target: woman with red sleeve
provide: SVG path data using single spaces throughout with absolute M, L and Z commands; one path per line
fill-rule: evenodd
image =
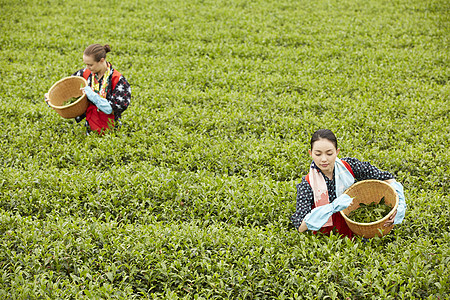
M 316 207 L 329 204 L 341 196 L 343 191 L 356 181 L 370 179 L 385 180 L 394 187 L 399 195 L 400 202 L 397 211 L 386 222 L 383 226 L 390 226 L 401 223 L 405 215 L 406 205 L 401 184 L 395 181 L 394 177 L 391 173 L 379 170 L 367 162 L 362 162 L 355 158 L 342 158 L 342 160 L 337 157 L 340 150 L 337 145 L 337 141 L 336 137 L 332 131 L 326 129 L 322 129 L 317 131 L 312 135 L 309 153 L 313 160 L 310 167 L 310 171 L 297 186 L 297 200 L 296 211 L 291 218 L 293 225 L 300 232 L 305 232 L 308 228 L 304 218 Z M 320 230 L 320 231 L 326 234 L 335 229 L 341 236 L 353 237 L 353 233 L 349 228 L 340 213 L 336 211 Z
M 115 70 L 111 64 L 106 61 L 106 54 L 112 50 L 109 45 L 92 44 L 86 48 L 83 54 L 83 58 L 86 68 L 77 71 L 74 75 L 84 77 L 87 81 L 87 86 L 84 90 L 90 102 L 85 114 L 76 118 L 77 122 L 81 121 L 86 116 L 86 124 L 88 131 L 93 130 L 100 133 L 106 130 L 120 125 L 120 120 L 122 112 L 128 108 L 131 98 L 131 90 L 129 84 L 122 74 Z
M 86 117 L 87 135 L 91 130 L 101 133 L 120 125 L 121 114 L 127 109 L 130 104 L 131 96 L 131 89 L 129 84 L 123 75 L 115 69 L 106 59 L 106 54 L 112 50 L 109 45 L 92 44 L 85 49 L 83 55 L 83 60 L 86 67 L 74 73 L 73 76 L 79 76 L 84 77 L 87 81 L 87 86 L 83 89 L 87 96 L 89 103 L 87 110 L 84 114 L 75 118 L 78 123 Z M 48 97 L 46 93 L 46 102 Z

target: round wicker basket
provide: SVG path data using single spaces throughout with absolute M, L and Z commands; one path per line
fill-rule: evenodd
M 378 180 L 365 180 L 356 183 L 349 187 L 344 193 L 354 198 L 350 206 L 340 212 L 347 224 L 354 234 L 367 238 L 371 238 L 375 236 L 383 236 L 390 232 L 390 231 L 394 226 L 385 227 L 383 226 L 385 222 L 396 210 L 399 203 L 399 198 L 394 188 L 386 182 Z M 359 223 L 353 221 L 346 216 L 358 208 L 360 203 L 369 204 L 373 202 L 379 203 L 383 196 L 385 199 L 385 203 L 393 207 L 389 213 L 384 217 L 377 221 L 369 223 Z
M 75 76 L 71 76 L 62 79 L 55 83 L 50 89 L 48 93 L 48 103 L 58 114 L 64 118 L 74 118 L 83 114 L 86 110 L 88 106 L 87 96 L 81 91 L 80 86 L 84 87 L 87 85 L 87 81 L 83 77 Z M 63 105 L 65 101 L 73 97 L 79 97 L 76 101 L 72 103 L 67 105 Z

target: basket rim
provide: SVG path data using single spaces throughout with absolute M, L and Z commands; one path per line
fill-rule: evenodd
M 82 100 L 82 98 L 86 96 L 86 94 L 83 94 L 74 102 L 68 105 L 59 106 L 55 105 L 53 105 L 49 100 L 48 102 L 49 106 L 56 109 L 62 109 L 69 108 L 76 105 L 77 104 Z M 49 95 L 50 93 L 55 86 L 64 81 L 68 80 L 72 78 L 82 79 L 83 82 L 84 80 L 85 86 L 87 86 L 87 82 L 85 78 L 80 76 L 69 76 L 61 79 L 52 85 L 48 92 Z
M 356 222 L 347 217 L 343 211 L 339 211 L 345 220 L 351 223 L 359 226 L 363 226 L 367 227 L 368 226 L 377 225 L 381 223 L 384 223 L 393 213 L 398 207 L 399 203 L 399 198 L 397 193 L 393 187 L 388 183 L 384 181 L 380 180 L 372 179 L 368 179 L 366 180 L 360 181 L 354 184 L 345 190 L 343 194 L 347 194 L 345 193 L 351 188 L 357 185 L 364 183 L 371 182 L 375 182 L 384 184 L 390 188 L 391 189 L 392 189 L 395 195 L 396 201 L 394 206 L 388 214 L 381 219 L 380 220 L 368 223 L 362 223 Z

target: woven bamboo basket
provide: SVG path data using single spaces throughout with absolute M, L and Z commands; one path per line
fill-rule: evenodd
M 83 93 L 80 88 L 81 86 L 85 87 L 87 85 L 87 81 L 83 77 L 75 76 L 71 76 L 62 79 L 55 83 L 50 89 L 48 93 L 48 103 L 58 114 L 64 118 L 74 118 L 83 114 L 86 110 L 88 106 L 87 96 Z M 65 101 L 73 97 L 79 97 L 76 101 L 68 105 L 63 105 Z
M 354 198 L 351 205 L 342 211 L 340 212 L 347 224 L 354 234 L 367 238 L 371 238 L 375 236 L 383 236 L 390 232 L 394 226 L 383 227 L 383 225 L 396 210 L 399 203 L 399 198 L 394 188 L 386 182 L 378 180 L 365 180 L 356 183 L 349 187 L 344 193 Z M 385 199 L 385 203 L 393 207 L 389 213 L 384 217 L 377 221 L 369 223 L 359 223 L 353 221 L 346 216 L 358 208 L 360 203 L 369 204 L 373 202 L 379 203 L 383 196 Z

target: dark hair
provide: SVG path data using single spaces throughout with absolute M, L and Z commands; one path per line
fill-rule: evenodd
M 84 55 L 89 56 L 93 56 L 96 62 L 99 62 L 102 58 L 106 58 L 106 53 L 110 52 L 111 51 L 111 47 L 107 44 L 103 46 L 100 44 L 91 44 L 93 45 L 89 45 L 84 51 Z
M 336 149 L 338 148 L 337 143 L 337 139 L 333 132 L 331 130 L 327 129 L 320 129 L 313 133 L 310 143 L 311 150 L 313 147 L 313 143 L 321 139 L 326 139 L 333 143 Z

